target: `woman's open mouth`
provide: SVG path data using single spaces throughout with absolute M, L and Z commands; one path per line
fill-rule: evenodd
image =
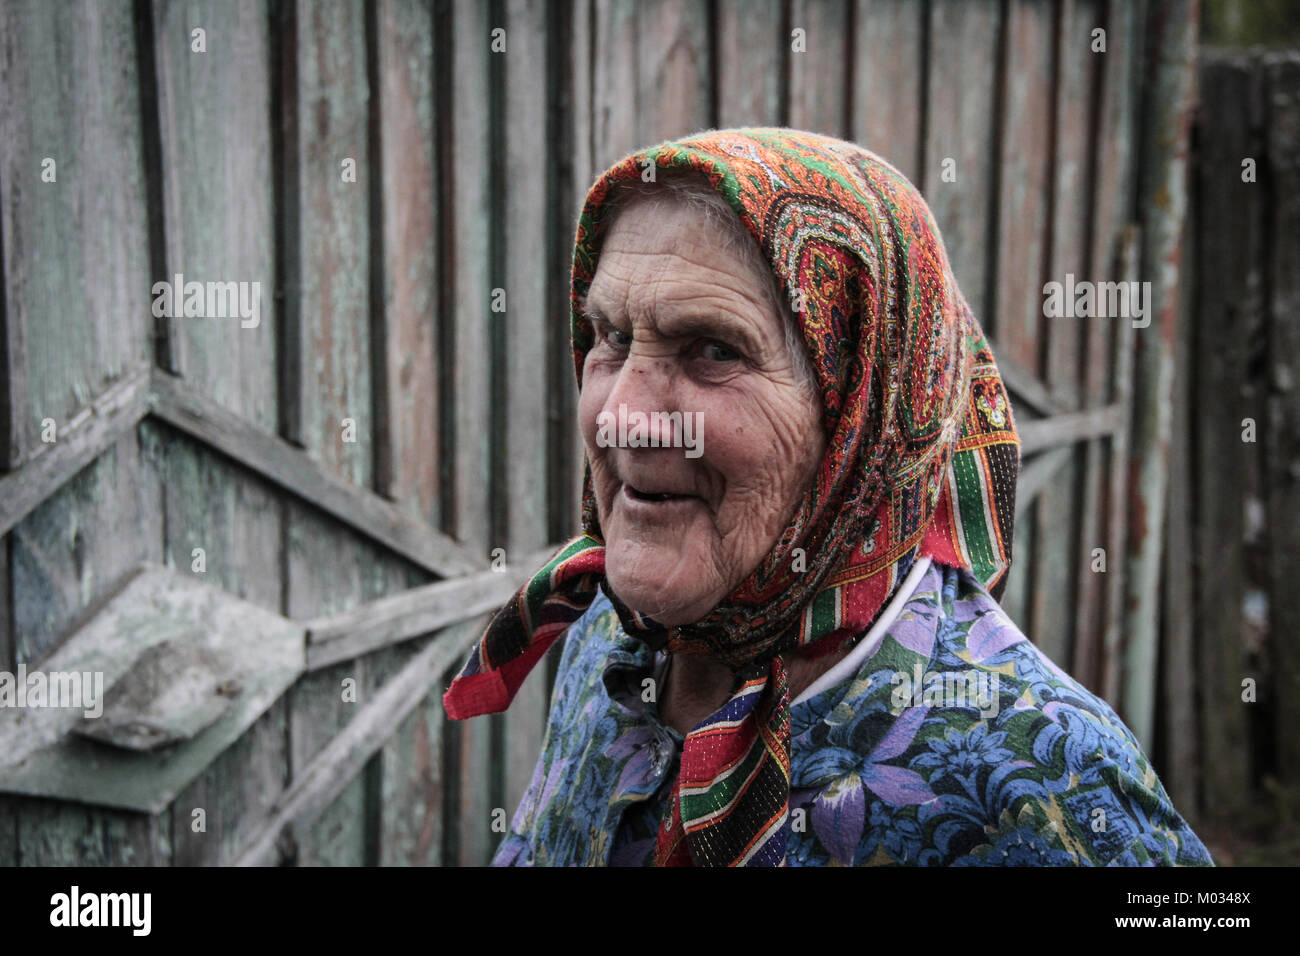
M 686 494 L 670 492 L 642 491 L 624 482 L 623 489 L 623 496 L 630 501 L 644 503 L 662 503 L 697 499 L 699 496 Z

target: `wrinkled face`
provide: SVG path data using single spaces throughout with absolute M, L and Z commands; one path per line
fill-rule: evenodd
M 770 277 L 753 274 L 739 256 L 724 249 L 716 227 L 699 211 L 683 205 L 632 201 L 606 235 L 585 305 L 597 338 L 584 363 L 579 413 L 606 550 L 606 574 L 612 588 L 627 605 L 669 626 L 698 621 L 747 577 L 774 545 L 809 487 L 826 446 L 817 396 L 800 387 L 779 316 L 761 290 Z

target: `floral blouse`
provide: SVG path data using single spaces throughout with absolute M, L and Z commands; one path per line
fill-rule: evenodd
M 968 572 L 932 564 L 855 677 L 793 704 L 788 865 L 1213 865 L 1209 852 L 1174 808 L 1134 736 L 1107 704 L 1082 687 L 1033 646 Z M 680 757 L 682 736 L 660 721 L 650 688 L 660 686 L 666 659 L 625 633 L 603 593 L 567 633 L 540 761 L 493 865 L 648 865 Z

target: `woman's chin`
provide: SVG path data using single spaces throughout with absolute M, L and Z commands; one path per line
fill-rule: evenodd
M 679 552 L 639 547 L 634 550 L 607 545 L 605 576 L 614 592 L 624 604 L 666 626 L 677 626 L 694 622 L 705 616 L 722 597 L 704 589 L 712 575 L 701 567 L 699 562 L 688 559 Z

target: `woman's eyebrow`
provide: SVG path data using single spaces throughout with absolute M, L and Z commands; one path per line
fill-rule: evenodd
M 590 305 L 589 300 L 587 295 L 582 295 L 578 302 L 580 314 L 588 320 L 594 323 L 602 323 L 610 324 L 607 316 L 597 307 Z
M 656 323 L 661 333 L 675 337 L 727 338 L 736 342 L 752 357 L 760 356 L 765 352 L 759 339 L 748 326 L 723 312 L 674 311 L 669 309 L 659 317 Z M 613 324 L 608 316 L 597 307 L 590 304 L 585 295 L 579 301 L 581 315 L 594 324 Z
M 676 313 L 668 312 L 659 319 L 660 330 L 665 334 L 677 337 L 693 336 L 707 338 L 723 338 L 735 341 L 753 358 L 764 353 L 760 340 L 748 326 L 731 316 L 721 312 L 702 314 L 695 312 Z

